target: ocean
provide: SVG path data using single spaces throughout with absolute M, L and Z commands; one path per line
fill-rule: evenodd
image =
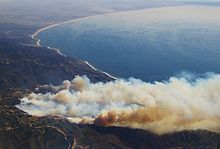
M 58 48 L 64 54 L 71 57 L 87 61 L 95 67 L 100 70 L 107 72 L 116 77 L 123 78 L 128 78 L 132 77 L 148 81 L 157 81 L 166 80 L 170 77 L 180 75 L 184 72 L 189 72 L 195 74 L 204 74 L 209 72 L 220 73 L 220 7 L 204 6 L 180 6 L 174 7 L 155 8 L 143 10 L 107 14 L 78 20 L 56 26 L 45 30 L 39 33 L 36 37 L 41 40 L 40 45 Z

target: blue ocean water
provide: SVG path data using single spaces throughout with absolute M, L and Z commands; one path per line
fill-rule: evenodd
M 152 9 L 103 15 L 84 19 L 61 25 L 48 29 L 38 34 L 38 36 L 41 40 L 41 45 L 59 48 L 63 54 L 87 61 L 99 69 L 107 72 L 117 77 L 121 77 L 126 78 L 130 77 L 139 78 L 146 81 L 155 81 L 166 80 L 171 76 L 179 74 L 184 71 L 188 71 L 196 74 L 200 74 L 210 72 L 220 73 L 220 14 L 220 7 L 185 6 L 183 7 L 158 8 Z

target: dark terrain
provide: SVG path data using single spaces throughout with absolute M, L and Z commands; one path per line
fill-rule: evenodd
M 42 10 L 40 14 L 34 15 L 34 10 L 31 15 L 25 12 L 33 8 L 24 9 L 23 14 L 17 14 L 18 10 L 22 10 L 22 3 L 21 6 L 13 6 L 13 8 L 2 7 L 0 26 L 0 149 L 51 149 L 84 148 L 105 149 L 109 148 L 138 149 L 220 149 L 220 134 L 204 130 L 192 131 L 186 131 L 159 136 L 143 130 L 115 127 L 103 127 L 88 125 L 81 125 L 73 124 L 64 119 L 57 117 L 39 117 L 31 116 L 13 106 L 18 104 L 20 98 L 33 91 L 38 86 L 46 84 L 59 84 L 66 79 L 71 80 L 76 75 L 87 75 L 93 81 L 109 81 L 113 79 L 100 72 L 92 69 L 82 61 L 63 56 L 59 54 L 54 50 L 43 47 L 39 47 L 35 46 L 35 41 L 30 38 L 30 35 L 39 28 L 58 21 L 63 21 L 76 18 L 74 11 L 58 18 L 52 13 L 48 17 Z M 83 15 L 94 14 L 94 11 L 84 10 L 88 11 Z M 116 5 L 115 8 L 119 9 L 120 7 Z M 80 12 L 84 12 L 82 8 Z
M 88 75 L 92 81 L 100 81 L 104 80 L 108 81 L 113 79 L 100 72 L 94 70 L 89 67 L 85 62 L 67 57 L 61 55 L 54 50 L 42 47 L 38 47 L 30 46 L 19 44 L 9 40 L 0 39 L 0 56 L 1 54 L 0 61 L 0 90 L 19 89 L 28 89 L 34 87 L 38 85 L 47 84 L 60 84 L 63 80 L 68 79 L 70 80 L 74 78 L 75 75 Z
M 116 148 L 127 149 L 219 149 L 220 141 L 220 134 L 215 133 L 208 131 L 203 130 L 193 131 L 185 131 L 172 134 L 168 134 L 160 136 L 155 135 L 149 132 L 142 130 L 125 128 L 115 127 L 104 127 L 72 124 L 64 119 L 57 117 L 37 117 L 31 116 L 19 110 L 12 105 L 17 102 L 11 103 L 17 99 L 8 99 L 4 102 L 0 103 L 0 148 L 5 149 L 46 149 L 44 148 L 53 149 L 77 148 L 110 149 Z

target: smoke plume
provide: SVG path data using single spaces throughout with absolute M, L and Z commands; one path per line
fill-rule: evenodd
M 118 79 L 114 81 L 105 83 L 91 83 L 89 79 L 85 76 L 78 76 L 71 81 L 65 80 L 61 86 L 50 86 L 51 91 L 45 94 L 39 93 L 32 93 L 27 97 L 21 99 L 21 102 L 17 107 L 32 115 L 41 116 L 45 116 L 49 115 L 54 116 L 62 116 L 75 123 L 88 124 L 93 124 L 103 126 L 119 126 L 144 129 L 159 134 L 168 133 L 185 130 L 207 129 L 215 131 L 220 131 L 220 75 L 214 74 L 204 78 L 198 78 L 191 81 L 182 77 L 171 77 L 169 81 L 149 83 L 132 78 L 126 81 L 127 80 Z

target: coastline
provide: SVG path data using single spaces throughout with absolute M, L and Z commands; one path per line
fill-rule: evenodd
M 53 24 L 43 27 L 39 29 L 31 35 L 31 38 L 38 41 L 35 43 L 39 46 L 41 46 L 40 43 L 40 39 L 36 38 L 37 35 L 41 32 L 46 30 L 60 25 L 69 23 L 74 22 L 80 21 L 81 20 L 95 17 L 100 16 L 115 14 L 118 14 L 132 12 L 130 13 L 134 12 L 145 11 L 149 10 L 149 11 L 153 9 L 162 9 L 167 8 L 184 7 L 195 7 L 195 5 L 179 5 L 175 6 L 171 6 L 155 7 L 151 7 L 143 9 L 135 10 L 124 10 L 120 11 L 108 12 L 100 14 L 90 15 L 92 16 L 86 16 L 78 18 L 65 21 Z M 209 6 L 197 5 L 196 7 L 211 7 Z
M 36 40 L 36 44 L 37 46 L 41 46 L 40 43 L 40 38 L 39 40 L 36 36 L 41 32 L 46 30 L 60 25 L 69 23 L 74 22 L 80 21 L 81 20 L 95 17 L 100 16 L 106 15 L 117 14 L 125 13 L 130 12 L 136 12 L 149 10 L 154 9 L 168 8 L 169 7 L 169 8 L 172 7 L 170 8 L 175 7 L 184 7 L 184 5 L 180 6 L 171 6 L 157 7 L 151 7 L 143 9 L 135 10 L 130 10 L 118 11 L 110 12 L 99 14 L 89 16 L 85 16 L 80 18 L 73 19 L 66 21 L 65 21 L 58 23 L 53 24 L 43 27 L 39 29 L 31 35 L 31 38 L 34 40 Z M 190 5 L 188 6 L 192 6 L 194 5 Z
M 80 18 L 73 19 L 66 21 L 58 23 L 53 24 L 43 27 L 39 29 L 31 35 L 31 38 L 35 40 L 36 40 L 36 44 L 37 46 L 41 46 L 40 43 L 40 39 L 36 37 L 39 33 L 46 30 L 60 25 L 69 23 L 74 22 L 75 22 L 85 19 L 96 17 L 98 16 L 111 14 L 116 13 L 121 13 L 116 11 L 114 12 L 106 13 L 94 15 L 82 17 Z
M 36 37 L 39 33 L 51 28 L 64 24 L 80 21 L 81 20 L 95 17 L 100 16 L 115 14 L 118 14 L 132 12 L 149 11 L 153 9 L 162 9 L 166 8 L 181 7 L 195 7 L 194 5 L 183 5 L 179 6 L 171 6 L 157 7 L 153 7 L 142 9 L 136 10 L 132 10 L 118 11 L 110 12 L 99 14 L 88 16 L 83 17 L 70 20 L 58 23 L 57 23 L 50 25 L 44 27 L 39 29 L 31 35 L 31 38 L 36 41 L 36 46 L 40 47 L 40 39 Z M 97 69 L 93 66 L 87 61 L 82 61 L 92 69 L 96 71 L 98 71 L 104 74 L 113 79 L 117 79 L 117 77 L 115 77 L 106 72 L 102 71 Z M 51 47 L 46 47 L 52 50 L 54 50 L 61 55 L 66 57 L 66 55 L 62 54 L 63 53 L 59 49 Z M 198 7 L 206 7 L 208 6 L 204 6 L 198 5 L 200 6 L 195 6 Z
M 85 17 L 79 18 L 78 19 L 74 19 L 58 23 L 57 23 L 50 25 L 44 27 L 39 29 L 31 35 L 31 38 L 36 41 L 35 43 L 37 47 L 41 47 L 40 43 L 40 39 L 36 37 L 39 33 L 46 30 L 60 25 L 69 23 L 79 21 L 83 19 L 93 18 L 94 17 L 102 15 L 106 15 L 114 13 L 121 13 L 119 12 L 111 12 L 109 13 L 99 14 Z M 118 78 L 112 75 L 106 72 L 99 70 L 93 66 L 87 61 L 82 61 L 92 69 L 96 71 L 98 71 L 115 80 Z M 60 50 L 60 49 L 47 46 L 46 48 L 48 48 L 48 49 L 56 51 L 57 53 L 63 56 L 67 57 L 67 56 L 63 54 Z M 136 10 L 134 11 L 139 11 L 137 10 Z

